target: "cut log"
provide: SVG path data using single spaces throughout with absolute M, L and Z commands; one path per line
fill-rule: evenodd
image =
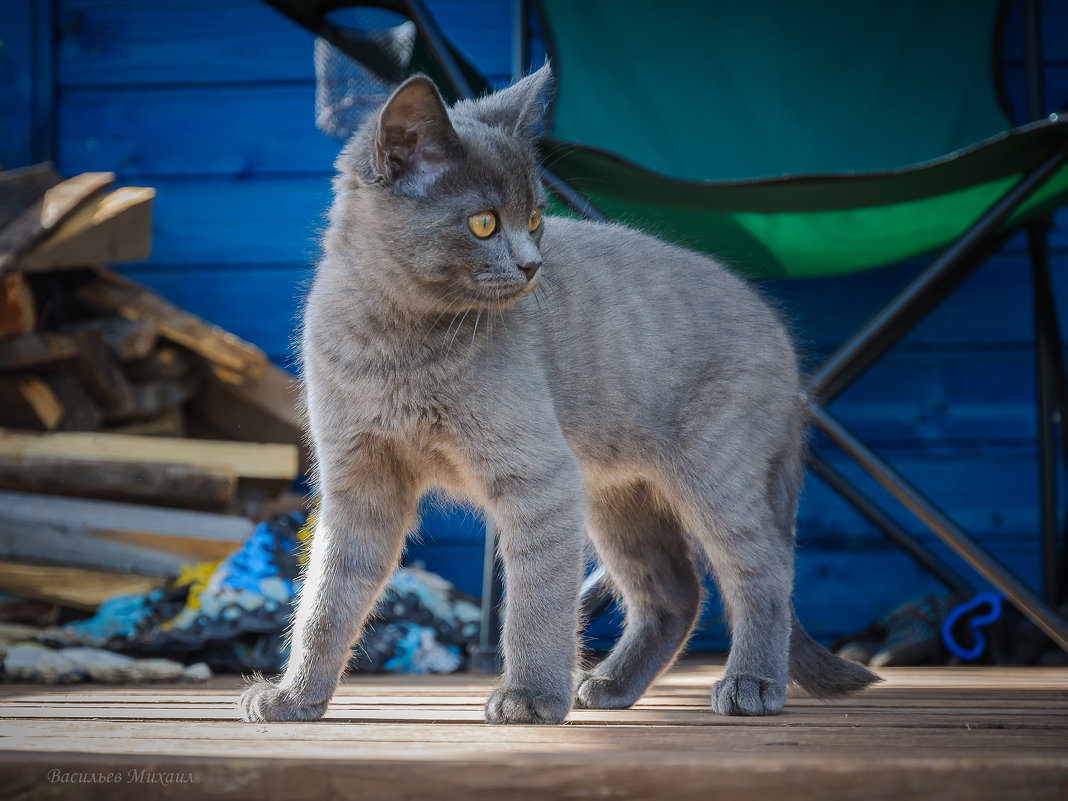
M 189 411 L 224 437 L 245 441 L 287 443 L 300 448 L 301 459 L 300 466 L 301 472 L 307 472 L 310 464 L 309 454 L 304 438 L 300 412 L 300 386 L 298 380 L 288 373 L 269 364 L 263 374 L 240 385 L 228 384 L 212 374 L 206 377 L 201 390 L 188 404 Z
M 30 332 L 16 337 L 0 340 L 0 371 L 20 370 L 49 364 L 73 357 L 77 352 L 77 347 L 71 337 L 45 332 Z
M 238 548 L 253 532 L 254 524 L 246 518 L 219 514 L 15 492 L 0 492 L 0 555 L 34 560 L 131 571 L 152 575 L 176 575 L 181 565 L 200 557 L 206 544 L 211 553 L 226 553 Z M 176 546 L 183 543 L 191 555 L 176 555 Z
M 64 415 L 64 407 L 49 385 L 39 378 L 31 375 L 0 377 L 0 423 L 32 430 L 54 431 L 59 425 Z
M 18 274 L 0 276 L 0 338 L 8 337 L 32 331 L 36 323 L 35 305 L 32 292 L 24 277 Z
M 142 187 L 124 187 L 104 195 L 91 198 L 17 261 L 17 269 L 25 271 L 40 271 L 105 262 L 109 263 L 149 259 L 151 252 L 151 212 L 155 189 Z
M 175 536 L 129 531 L 98 531 L 94 533 L 95 540 L 150 549 L 154 552 L 171 555 L 180 561 L 183 565 L 198 564 L 204 562 L 217 562 L 237 550 L 241 545 L 227 541 Z
M 21 256 L 31 249 L 78 208 L 99 192 L 114 183 L 114 173 L 84 173 L 55 185 L 47 190 L 44 195 L 7 224 L 0 232 L 0 274 L 15 266 Z
M 52 390 L 62 406 L 63 414 L 58 427 L 61 431 L 76 432 L 98 431 L 103 421 L 103 414 L 100 408 L 74 375 L 66 372 L 53 372 L 46 374 L 42 374 L 42 378 Z
M 132 402 L 125 414 L 108 418 L 111 423 L 129 419 L 147 419 L 156 417 L 166 410 L 178 407 L 194 396 L 201 384 L 201 376 L 194 372 L 178 379 L 130 385 Z
M 140 320 L 125 320 L 119 317 L 105 317 L 74 323 L 69 323 L 60 327 L 61 333 L 72 335 L 87 329 L 99 330 L 104 341 L 120 361 L 125 362 L 144 359 L 152 354 L 157 344 L 159 331 L 157 323 L 151 317 Z
M 132 380 L 142 383 L 163 380 L 176 380 L 184 378 L 196 370 L 202 363 L 188 350 L 180 346 L 168 344 L 158 348 L 145 358 L 132 361 L 124 365 L 124 371 Z
M 222 509 L 234 499 L 236 476 L 226 469 L 209 469 L 179 464 L 123 462 L 47 457 L 0 456 L 0 489 L 60 495 L 74 497 L 129 501 L 198 509 Z
M 61 182 L 62 178 L 48 162 L 11 170 L 0 172 L 0 228 L 4 227 L 43 196 L 47 190 Z
M 102 430 L 110 433 L 151 437 L 186 437 L 186 430 L 185 415 L 181 408 L 172 408 L 164 411 L 152 418 L 127 422 L 115 425 L 107 425 Z
M 33 519 L 23 519 L 9 510 L 0 508 L 0 560 L 27 560 L 41 563 L 103 569 L 149 576 L 173 577 L 180 573 L 184 560 L 172 554 L 158 552 L 151 549 L 96 539 L 87 525 L 58 523 Z
M 129 416 L 134 406 L 133 390 L 118 365 L 118 361 L 104 342 L 102 331 L 96 328 L 85 328 L 73 336 L 78 350 L 77 356 L 73 363 L 74 369 L 80 383 L 99 407 L 106 418 L 111 419 Z
M 207 468 L 226 469 L 243 478 L 293 479 L 297 474 L 298 450 L 293 445 L 179 439 L 113 434 L 73 433 L 33 434 L 0 429 L 0 455 L 50 457 L 85 458 L 107 461 L 182 464 Z
M 101 268 L 98 279 L 83 286 L 77 291 L 78 298 L 90 306 L 109 314 L 114 314 L 129 320 L 139 320 L 150 316 L 158 321 L 161 336 L 186 347 L 209 361 L 218 375 L 234 384 L 262 374 L 268 364 L 266 356 L 261 350 L 228 332 L 178 308 L 144 287 L 128 280 L 111 271 Z
M 94 610 L 104 601 L 116 595 L 145 593 L 162 586 L 167 582 L 164 578 L 133 575 L 119 572 L 88 570 L 83 568 L 0 561 L 0 590 L 24 598 L 50 602 L 81 609 Z

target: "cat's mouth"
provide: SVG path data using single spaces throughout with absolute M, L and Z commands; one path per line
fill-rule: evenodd
M 519 281 L 510 279 L 475 277 L 472 283 L 472 294 L 474 299 L 485 303 L 498 304 L 509 304 L 517 300 L 526 293 L 533 291 L 540 282 L 540 275 L 535 275 L 533 279 L 529 281 L 523 280 Z

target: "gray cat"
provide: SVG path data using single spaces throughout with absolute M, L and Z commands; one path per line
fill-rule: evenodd
M 238 706 L 247 721 L 313 720 L 323 715 L 378 595 L 398 562 L 422 493 L 435 486 L 483 506 L 496 525 L 505 570 L 504 675 L 484 708 L 490 723 L 560 723 L 572 708 L 628 708 L 683 649 L 702 605 L 697 561 L 704 556 L 714 569 L 734 637 L 723 679 L 712 688 L 711 707 L 722 715 L 765 715 L 781 711 L 788 677 L 818 697 L 849 693 L 878 679 L 865 669 L 831 655 L 804 633 L 791 607 L 794 522 L 801 480 L 805 411 L 794 350 L 780 320 L 750 287 L 714 261 L 621 226 L 545 216 L 533 145 L 552 80 L 548 65 L 504 91 L 447 109 L 431 80 L 418 75 L 403 84 L 341 154 L 324 251 L 306 306 L 302 343 L 303 373 L 321 502 L 285 673 L 277 682 L 258 681 L 245 691 Z M 584 560 L 584 532 L 609 572 L 627 613 L 624 633 L 611 654 L 591 671 L 579 671 L 577 594 Z

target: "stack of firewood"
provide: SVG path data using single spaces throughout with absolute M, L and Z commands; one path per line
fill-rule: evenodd
M 149 257 L 153 188 L 114 188 L 111 173 L 86 173 L 64 181 L 47 165 L 0 173 L 0 591 L 91 608 L 109 593 L 157 584 L 189 562 L 219 558 L 241 543 L 253 526 L 247 514 L 254 503 L 269 504 L 285 491 L 304 465 L 294 380 L 272 364 L 258 348 L 186 312 L 103 265 Z

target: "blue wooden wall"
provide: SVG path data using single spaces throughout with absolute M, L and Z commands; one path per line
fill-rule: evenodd
M 33 157 L 32 108 L 50 107 L 55 160 L 63 174 L 112 169 L 124 184 L 157 186 L 153 256 L 148 262 L 123 268 L 177 303 L 261 346 L 279 363 L 289 364 L 298 298 L 308 277 L 338 145 L 314 129 L 312 37 L 257 0 L 57 0 L 6 0 L 0 18 L 0 160 L 13 167 Z M 1038 583 L 1037 489 L 1030 293 L 1024 242 L 1018 237 L 833 406 L 839 416 L 1029 582 Z M 941 588 L 812 477 L 808 483 L 800 516 L 797 607 L 813 634 L 824 639 L 861 627 L 906 599 Z M 855 329 L 920 268 L 916 262 L 849 278 L 767 286 L 792 318 L 813 363 Z M 510 71 L 510 2 L 506 0 L 431 0 L 430 7 L 446 31 L 496 84 L 507 82 Z M 408 551 L 471 593 L 479 593 L 482 530 L 478 522 L 430 515 L 421 543 Z M 1068 98 L 1068 2 L 1045 0 L 1045 76 L 1050 110 Z M 1015 109 L 1023 110 L 1022 34 L 1016 22 L 1008 33 L 1006 77 Z M 1068 218 L 1063 213 L 1053 234 L 1054 274 L 1062 307 L 1068 299 Z M 42 7 L 53 8 L 51 75 L 26 43 Z M 721 647 L 725 641 L 717 604 L 711 603 L 696 644 Z M 877 497 L 884 496 L 830 449 L 828 458 Z M 918 523 L 901 513 L 901 522 L 945 555 Z

